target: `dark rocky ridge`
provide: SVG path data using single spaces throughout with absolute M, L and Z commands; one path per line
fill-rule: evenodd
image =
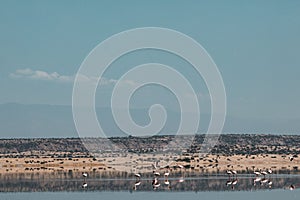
M 300 135 L 268 135 L 246 134 L 226 134 L 219 136 L 218 144 L 210 151 L 214 154 L 232 155 L 237 154 L 250 154 L 254 155 L 263 153 L 282 154 L 300 154 Z M 0 154 L 6 154 L 30 152 L 34 151 L 45 152 L 87 152 L 87 151 L 80 138 L 39 138 L 34 139 L 0 139 Z M 131 136 L 127 137 L 115 137 L 108 139 L 112 142 L 127 149 L 129 152 L 142 153 L 150 153 L 158 151 L 170 141 L 175 138 L 172 134 L 165 136 L 155 136 L 146 138 L 134 137 Z M 187 152 L 198 152 L 200 149 L 205 135 L 196 135 L 191 147 Z M 104 139 L 87 138 L 92 143 L 97 143 Z M 185 138 L 189 136 L 181 136 Z

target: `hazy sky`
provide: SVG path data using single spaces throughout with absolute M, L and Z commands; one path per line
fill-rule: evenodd
M 102 41 L 112 35 L 125 30 L 139 27 L 154 26 L 174 29 L 190 36 L 200 43 L 208 52 L 217 64 L 223 78 L 227 93 L 228 115 L 243 118 L 300 119 L 300 55 L 300 1 L 168 1 L 52 1 L 8 1 L 0 0 L 0 103 L 16 102 L 27 104 L 46 104 L 71 105 L 72 87 L 72 80 L 83 60 L 92 49 Z M 155 61 L 178 65 L 179 61 L 170 61 L 171 56 L 167 54 L 160 55 L 159 52 L 146 52 L 137 54 L 131 59 L 127 58 L 112 66 L 106 77 L 116 79 L 133 63 L 141 63 L 147 61 Z M 189 76 L 195 84 L 200 80 L 194 77 L 186 65 L 182 64 L 180 69 Z M 98 105 L 106 98 L 105 91 L 110 89 L 104 87 L 99 96 Z M 205 87 L 199 81 L 198 93 L 206 95 Z M 162 92 L 150 87 L 148 94 Z

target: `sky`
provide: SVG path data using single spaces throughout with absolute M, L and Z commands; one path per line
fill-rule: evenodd
M 13 103 L 30 104 L 71 105 L 73 84 L 74 78 L 81 64 L 90 51 L 101 42 L 113 35 L 126 30 L 141 27 L 163 27 L 179 31 L 191 37 L 203 46 L 216 63 L 224 81 L 227 99 L 227 116 L 245 119 L 291 120 L 292 123 L 300 119 L 300 94 L 299 89 L 300 81 L 299 77 L 300 71 L 300 1 L 285 1 L 181 1 L 66 1 L 13 1 L 0 0 L 0 104 Z M 201 99 L 201 106 L 204 112 L 209 113 L 209 98 L 207 89 L 201 77 L 196 77 L 188 65 L 183 61 L 168 53 L 148 50 L 131 54 L 114 62 L 105 75 L 105 79 L 97 92 L 96 99 L 97 106 L 102 107 L 109 106 L 109 98 L 115 81 L 132 66 L 143 63 L 154 62 L 169 64 L 188 77 Z M 148 86 L 136 93 L 137 98 L 134 102 L 135 107 L 146 107 L 157 100 L 170 107 L 179 106 L 172 95 L 160 88 Z M 286 130 L 289 131 L 290 124 L 286 124 Z

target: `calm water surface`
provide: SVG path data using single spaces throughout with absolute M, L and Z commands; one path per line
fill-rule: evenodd
M 158 199 L 171 200 L 194 199 L 212 200 L 210 199 L 230 200 L 234 199 L 257 200 L 262 199 L 283 200 L 281 199 L 290 200 L 299 200 L 300 194 L 300 190 L 295 190 L 291 191 L 276 189 L 278 190 L 266 191 L 250 191 L 220 192 L 174 192 L 138 192 L 134 193 L 126 192 L 48 192 L 26 193 L 0 193 L 0 200 L 54 200 L 92 200 L 96 199 L 107 200 L 117 199 L 122 200 L 141 200 L 139 199 L 148 200 Z
M 81 173 L 60 173 L 50 174 L 39 173 L 35 174 L 0 174 L 0 200 L 48 200 L 52 199 L 59 200 L 71 200 L 108 199 L 129 200 L 134 199 L 139 200 L 168 199 L 172 200 L 195 199 L 222 199 L 226 200 L 239 199 L 264 199 L 281 200 L 300 199 L 300 174 L 274 174 L 262 177 L 260 181 L 253 181 L 257 178 L 252 174 L 240 174 L 235 177 L 229 177 L 224 174 L 184 174 L 182 173 L 174 174 L 166 180 L 163 176 L 158 178 L 159 183 L 159 187 L 153 187 L 152 183 L 153 179 L 153 174 L 143 174 L 142 178 L 138 181 L 132 174 L 120 173 L 116 174 L 108 173 L 89 173 L 88 178 L 83 178 Z M 290 190 L 291 185 L 295 187 L 295 190 Z

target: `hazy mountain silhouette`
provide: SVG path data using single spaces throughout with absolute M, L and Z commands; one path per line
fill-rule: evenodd
M 28 105 L 12 103 L 0 104 L 0 138 L 21 137 L 78 137 L 78 135 L 74 125 L 71 106 L 49 105 Z M 230 132 L 249 133 L 253 132 L 260 133 L 287 133 L 291 132 L 296 133 L 300 130 L 300 124 L 298 119 L 285 120 L 263 119 L 247 119 L 235 118 L 227 116 L 223 132 Z M 97 114 L 101 125 L 105 133 L 109 133 L 108 136 L 128 136 L 118 128 L 113 119 L 110 108 L 97 108 Z M 162 129 L 161 134 L 170 134 L 176 132 L 179 126 L 180 118 L 180 113 L 166 108 L 168 115 L 167 121 L 165 127 Z M 132 109 L 131 112 L 132 118 L 140 125 L 145 125 L 149 123 L 148 109 Z M 210 120 L 210 114 L 201 114 L 200 132 L 206 131 Z M 192 113 L 189 117 L 195 117 Z

